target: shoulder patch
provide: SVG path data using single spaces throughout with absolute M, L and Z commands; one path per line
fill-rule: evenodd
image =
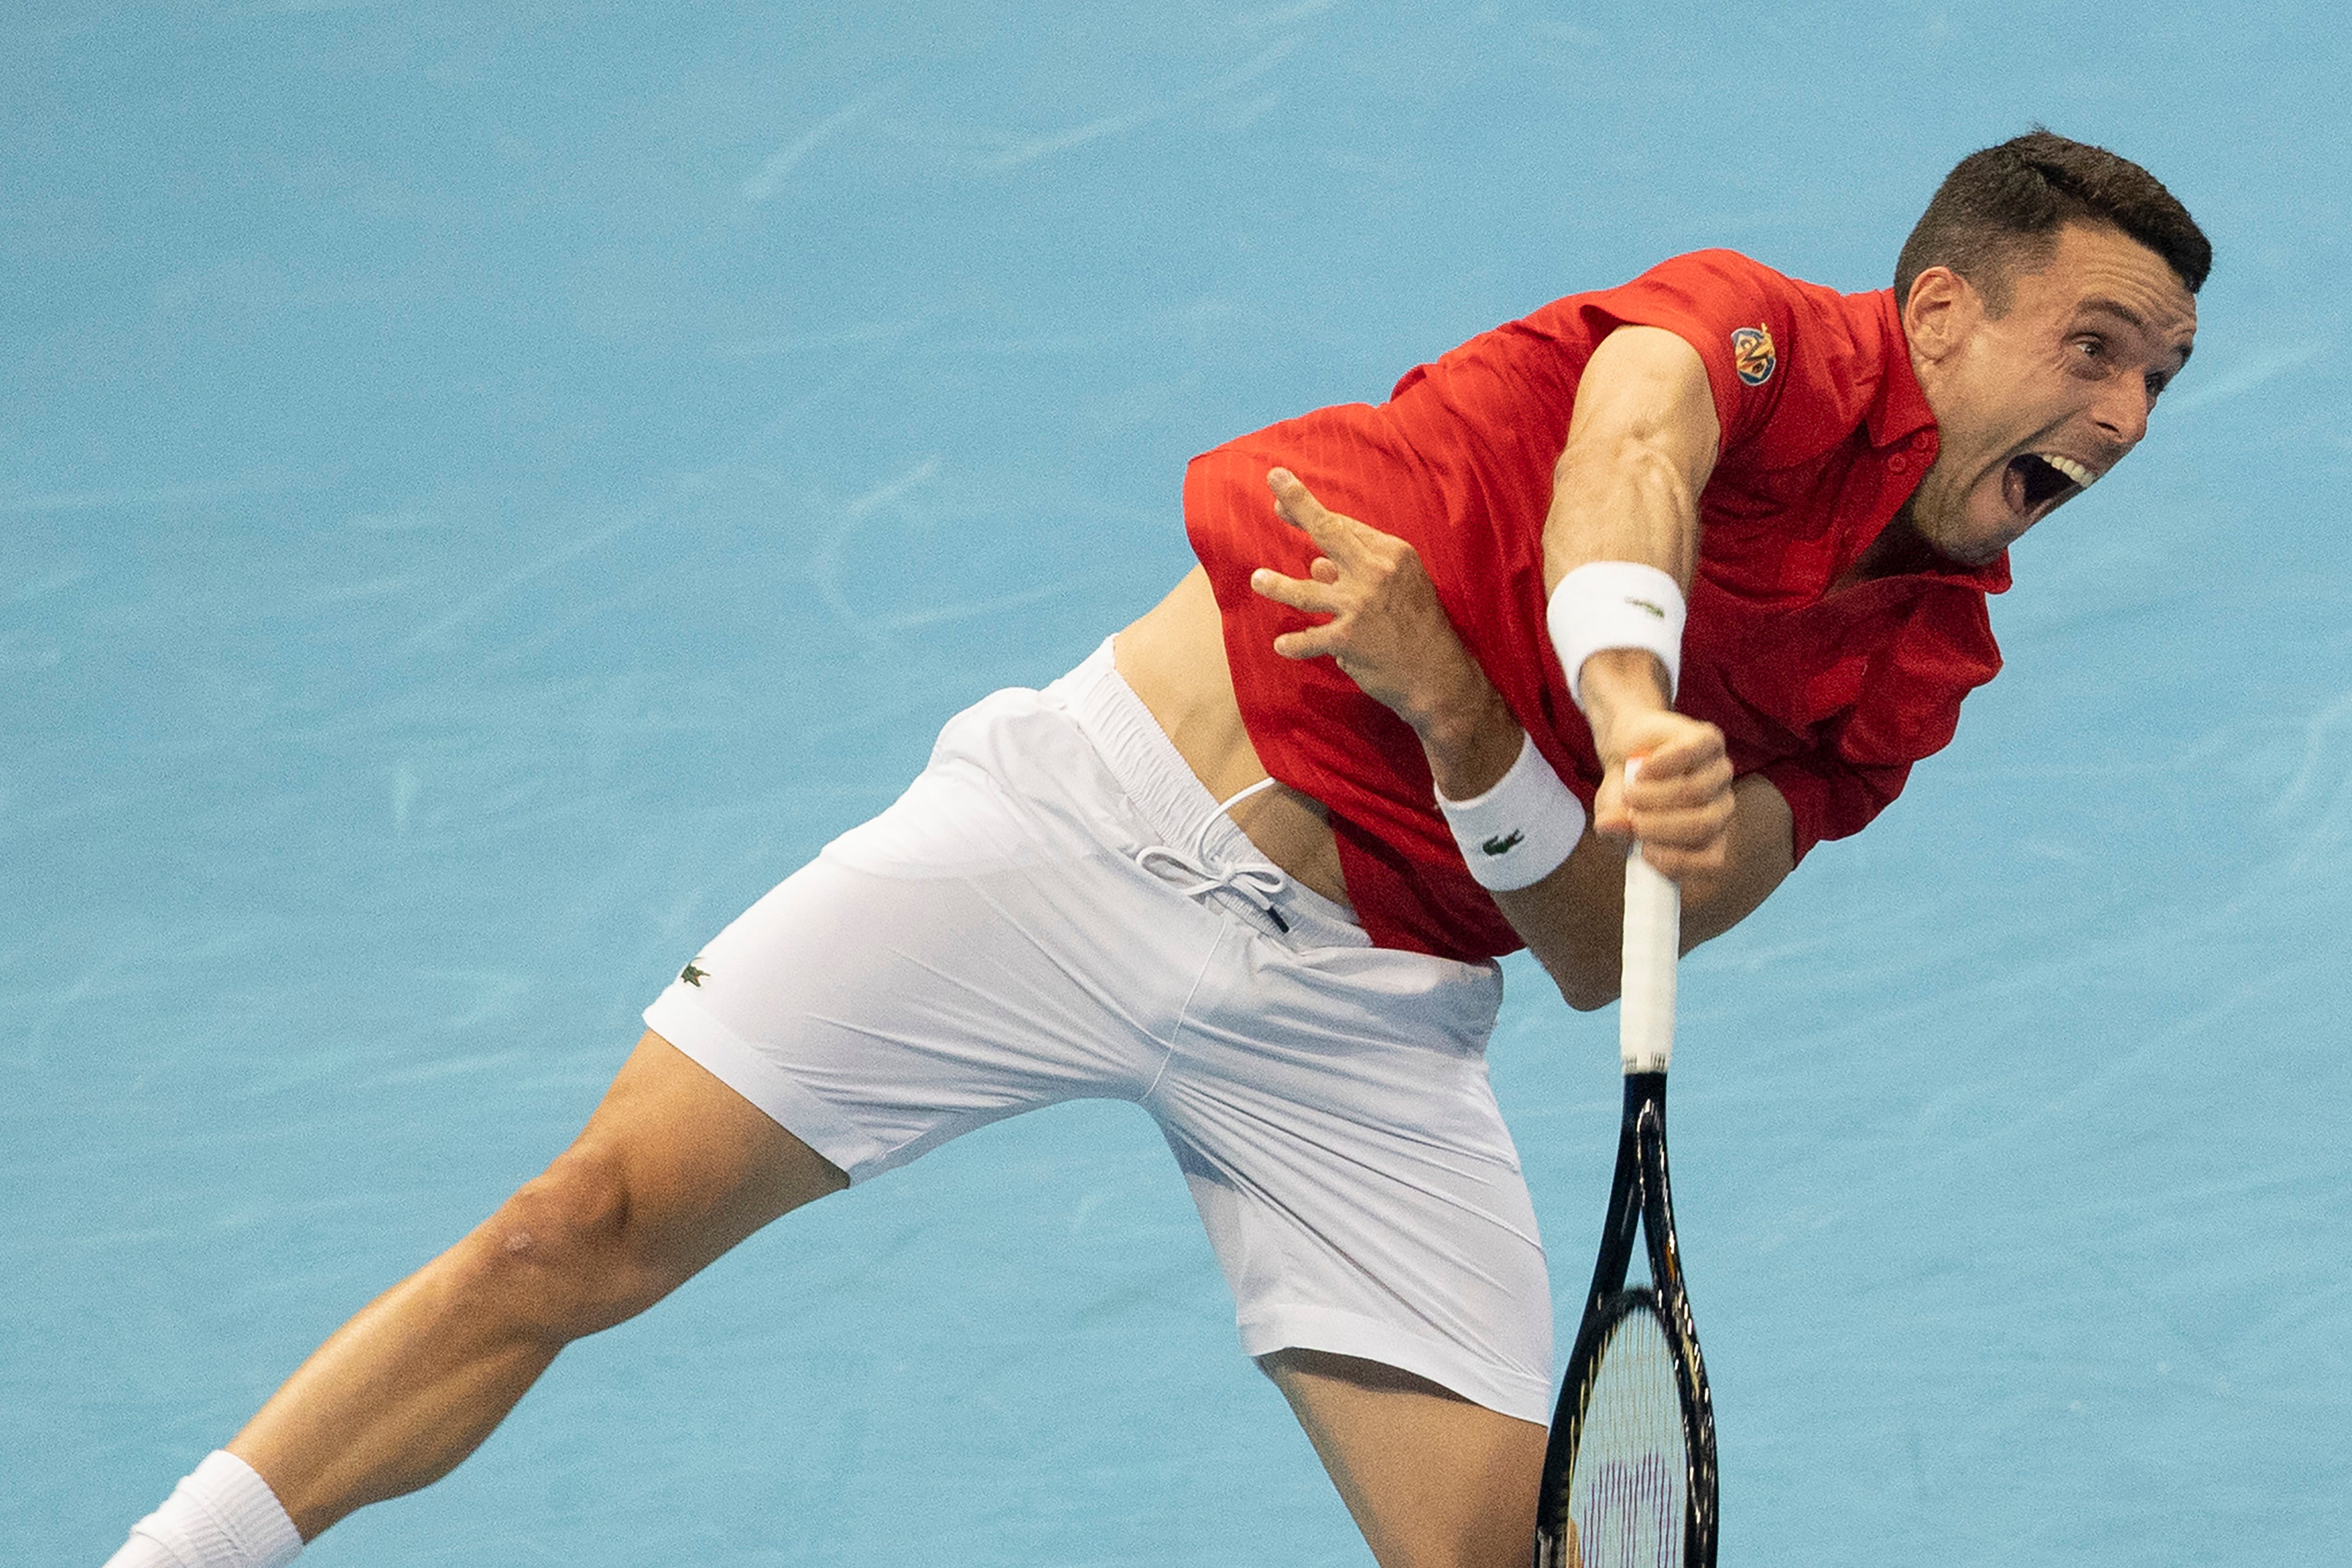
M 1730 336 L 1736 371 L 1741 382 L 1749 386 L 1760 386 L 1769 380 L 1778 365 L 1775 348 L 1768 326 L 1738 328 Z

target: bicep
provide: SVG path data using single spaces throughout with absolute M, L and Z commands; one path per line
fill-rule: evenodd
M 1550 876 L 1523 891 L 1496 894 L 1496 903 L 1574 1009 L 1591 1011 L 1616 998 L 1621 978 L 1624 852 L 1622 845 L 1588 830 L 1574 852 Z M 1727 869 L 1703 897 L 1685 899 L 1681 946 L 1685 952 L 1729 930 L 1763 903 L 1794 868 L 1792 819 L 1788 803 L 1770 781 L 1758 774 L 1736 779 Z

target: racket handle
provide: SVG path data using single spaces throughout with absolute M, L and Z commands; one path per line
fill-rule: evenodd
M 1679 887 L 1643 859 L 1638 841 L 1629 850 L 1626 865 L 1621 986 L 1621 1055 L 1625 1073 L 1667 1071 L 1674 1041 L 1680 909 Z M 1638 758 L 1626 764 L 1626 780 L 1630 783 L 1638 766 Z

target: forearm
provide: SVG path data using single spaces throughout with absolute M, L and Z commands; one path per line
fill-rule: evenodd
M 1507 771 L 1519 754 L 1526 734 L 1496 689 L 1479 672 L 1475 684 L 1455 704 L 1412 722 L 1423 746 L 1437 791 L 1444 800 L 1464 800 L 1484 794 Z
M 1547 592 L 1576 567 L 1601 560 L 1638 562 L 1666 571 L 1687 590 L 1695 564 L 1698 527 L 1698 495 L 1713 467 L 1720 433 L 1703 364 L 1686 342 L 1659 328 L 1624 328 L 1606 338 L 1587 366 L 1562 452 L 1555 466 L 1553 494 L 1542 536 Z
M 1621 841 L 1601 836 L 1589 826 L 1576 848 L 1556 870 L 1528 888 L 1489 891 L 1500 910 L 1573 1006 L 1584 1010 L 1603 1006 L 1617 996 L 1621 961 L 1624 846 Z M 1728 930 L 1755 910 L 1794 867 L 1792 818 L 1778 789 L 1759 774 L 1734 779 L 1724 868 L 1717 875 L 1685 881 L 1682 929 L 1684 952 Z M 1441 798 L 1465 801 L 1485 793 L 1508 770 L 1525 743 L 1524 731 L 1491 685 L 1479 675 L 1457 686 L 1452 701 L 1418 716 L 1414 727 Z
M 1576 567 L 1601 560 L 1630 561 L 1657 567 L 1687 591 L 1695 563 L 1698 495 L 1679 464 L 1646 432 L 1615 433 L 1604 440 L 1571 441 L 1555 467 L 1553 495 L 1543 531 L 1544 577 L 1548 592 Z
M 1573 1008 L 1590 1011 L 1615 999 L 1620 986 L 1625 851 L 1622 843 L 1589 831 L 1571 855 L 1553 874 L 1522 892 L 1495 894 L 1496 904 Z M 1779 790 L 1759 774 L 1737 779 L 1725 872 L 1701 888 L 1685 882 L 1680 944 L 1685 953 L 1730 929 L 1760 905 L 1794 867 L 1790 811 Z

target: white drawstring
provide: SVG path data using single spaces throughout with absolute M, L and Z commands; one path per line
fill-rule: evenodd
M 1215 822 L 1240 803 L 1272 787 L 1276 781 L 1269 776 L 1242 789 L 1204 813 L 1192 837 L 1188 852 L 1157 844 L 1136 852 L 1134 859 L 1140 869 L 1166 882 L 1161 866 L 1196 879 L 1174 889 L 1183 896 L 1199 897 L 1220 889 L 1236 893 L 1263 913 L 1285 934 L 1291 929 L 1273 900 L 1289 889 L 1292 880 L 1275 867 L 1262 863 L 1214 868 L 1206 862 L 1206 838 Z

